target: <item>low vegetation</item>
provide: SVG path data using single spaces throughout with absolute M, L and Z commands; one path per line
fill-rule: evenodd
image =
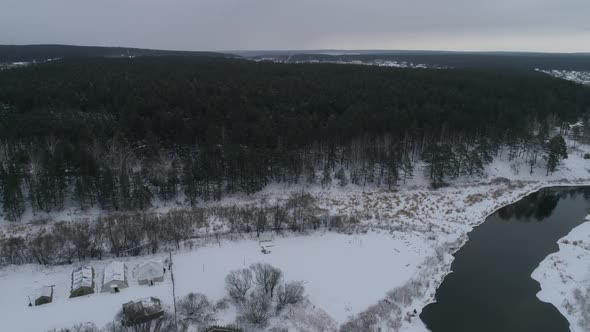
M 0 236 L 0 265 L 34 263 L 46 265 L 68 264 L 89 259 L 99 259 L 129 255 L 153 254 L 164 249 L 178 249 L 182 246 L 191 246 L 190 239 L 207 237 L 213 235 L 213 240 L 226 236 L 255 232 L 259 234 L 272 230 L 281 232 L 288 230 L 301 232 L 316 229 L 321 226 L 336 230 L 346 228 L 351 222 L 349 217 L 337 216 L 330 217 L 326 212 L 318 208 L 316 200 L 308 194 L 295 194 L 280 204 L 268 205 L 251 205 L 175 210 L 165 213 L 122 213 L 96 219 L 53 223 L 46 226 L 36 227 L 19 235 L 13 234 L 4 237 Z

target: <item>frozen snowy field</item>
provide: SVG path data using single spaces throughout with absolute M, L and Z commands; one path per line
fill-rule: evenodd
M 347 235 L 332 233 L 316 233 L 310 236 L 277 237 L 271 254 L 265 255 L 260 252 L 257 240 L 242 240 L 199 248 L 174 255 L 174 272 L 177 298 L 192 292 L 202 292 L 215 302 L 225 295 L 224 278 L 230 270 L 244 267 L 257 262 L 267 262 L 283 270 L 286 280 L 305 280 L 306 293 L 313 304 L 324 310 L 340 324 L 350 315 L 357 313 L 380 300 L 387 291 L 403 284 L 412 278 L 417 268 L 416 263 L 433 254 L 433 247 L 420 233 L 402 233 L 370 232 L 362 235 Z M 157 296 L 167 305 L 172 306 L 172 297 L 170 275 L 166 272 L 165 281 L 152 287 L 138 285 L 132 273 L 136 265 L 151 258 L 166 259 L 165 254 L 152 257 L 128 258 L 124 260 L 129 268 L 130 287 L 117 294 L 101 293 L 69 299 L 69 285 L 72 266 L 46 267 L 31 265 L 13 267 L 0 271 L 0 307 L 3 312 L 3 325 L 12 327 L 14 331 L 44 331 L 50 328 L 67 327 L 80 322 L 93 321 L 100 327 L 111 321 L 124 302 L 150 296 Z M 36 307 L 28 307 L 28 295 L 43 285 L 55 285 L 54 302 Z M 111 261 L 87 262 L 96 268 L 96 289 L 101 285 L 103 267 Z M 231 317 L 220 317 L 220 324 Z

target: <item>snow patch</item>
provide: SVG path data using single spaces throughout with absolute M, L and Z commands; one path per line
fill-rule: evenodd
M 559 251 L 548 256 L 542 261 L 532 274 L 532 278 L 540 282 L 541 290 L 536 296 L 542 301 L 553 304 L 568 321 L 572 332 L 586 332 L 590 330 L 590 222 L 584 222 L 558 241 Z M 585 220 L 590 220 L 590 215 L 585 217 Z

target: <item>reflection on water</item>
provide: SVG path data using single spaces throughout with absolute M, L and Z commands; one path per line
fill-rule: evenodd
M 542 260 L 549 254 L 558 250 L 557 240 L 581 223 L 590 210 L 590 188 L 554 188 L 542 190 L 526 197 L 514 204 L 501 209 L 469 234 L 469 241 L 456 254 L 451 268 L 453 273 L 447 276 L 436 294 L 437 302 L 426 307 L 420 316 L 430 330 L 436 332 L 569 332 L 569 324 L 561 314 L 550 304 L 539 301 L 535 294 L 540 290 L 539 284 L 529 276 Z
M 545 189 L 529 195 L 521 204 L 513 204 L 499 210 L 497 215 L 504 220 L 508 220 L 515 219 L 521 222 L 531 222 L 533 219 L 539 222 L 550 216 L 560 200 L 560 198 L 568 196 L 568 191 L 563 191 L 552 189 Z

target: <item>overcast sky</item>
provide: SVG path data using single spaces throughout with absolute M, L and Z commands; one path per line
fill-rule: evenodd
M 590 52 L 590 0 L 333 0 L 59 0 L 0 0 L 0 44 L 27 44 L 50 43 L 86 45 L 121 46 L 166 49 L 199 50 L 325 49 L 407 49 Z

